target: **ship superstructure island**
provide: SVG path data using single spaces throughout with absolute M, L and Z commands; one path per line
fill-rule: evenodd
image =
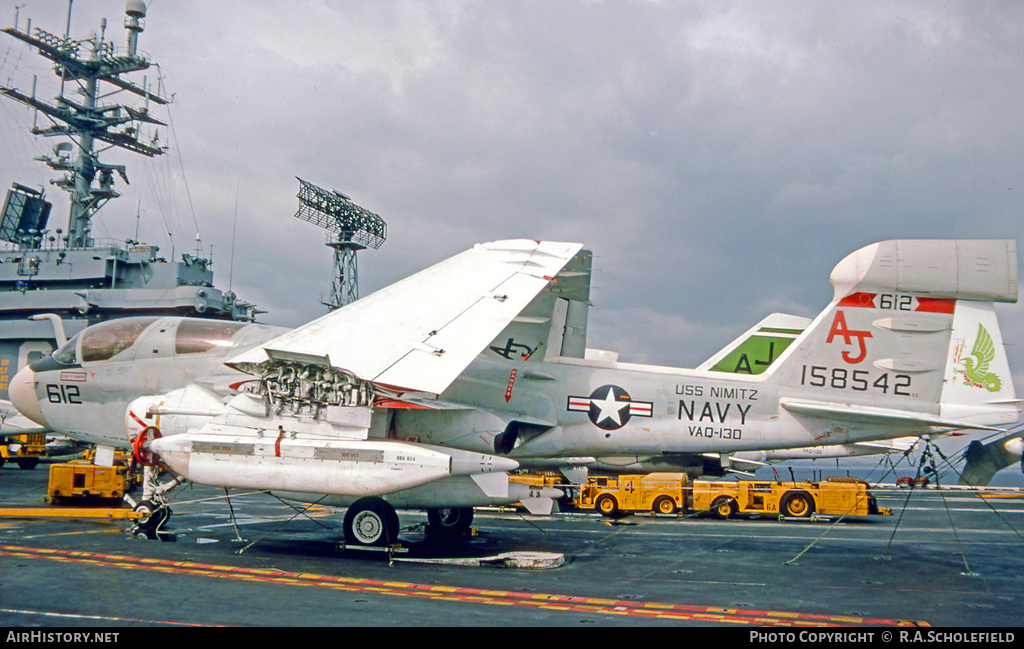
M 51 153 L 35 158 L 59 173 L 50 183 L 68 194 L 70 207 L 66 227 L 52 227 L 51 207 L 44 190 L 14 183 L 8 191 L 0 219 L 0 399 L 7 399 L 8 380 L 21 366 L 51 352 L 66 337 L 70 337 L 89 324 L 112 318 L 141 315 L 185 315 L 253 322 L 257 308 L 214 286 L 211 262 L 201 254 L 182 254 L 178 261 L 164 259 L 158 246 L 132 240 L 98 240 L 92 237 L 92 218 L 110 201 L 120 195 L 116 185 L 129 182 L 126 166 L 102 162 L 100 155 L 114 148 L 148 157 L 161 156 L 167 151 L 150 132 L 166 125 L 150 111 L 170 103 L 145 83 L 129 79 L 155 64 L 137 48 L 147 8 L 141 0 L 130 0 L 125 7 L 126 46 L 120 48 L 106 38 L 106 20 L 99 34 L 78 40 L 32 27 L 30 19 L 22 29 L 16 12 L 14 26 L 1 30 L 52 61 L 62 89 L 53 101 L 37 98 L 34 83 L 30 93 L 1 83 L 0 94 L 30 107 L 45 126 L 33 126 L 33 135 L 56 139 Z M 58 315 L 64 332 L 49 318 L 29 319 L 44 314 Z M 128 96 L 135 105 L 107 101 Z

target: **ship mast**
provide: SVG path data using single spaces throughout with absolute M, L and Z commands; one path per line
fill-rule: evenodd
M 54 154 L 35 158 L 65 175 L 51 182 L 70 195 L 70 210 L 67 237 L 67 248 L 92 247 L 91 220 L 107 201 L 120 195 L 114 188 L 114 173 L 128 184 L 124 165 L 102 164 L 95 147 L 98 141 L 149 157 L 164 154 L 165 147 L 141 141 L 139 137 L 141 123 L 162 126 L 166 124 L 149 115 L 148 103 L 168 104 L 168 100 L 126 79 L 122 75 L 149 69 L 151 62 L 137 51 L 138 36 L 144 29 L 146 6 L 141 0 L 128 0 L 124 25 L 128 33 L 127 52 L 118 53 L 113 43 L 105 39 L 106 23 L 104 19 L 100 35 L 81 40 L 57 36 L 38 28 L 32 31 L 30 21 L 24 32 L 18 25 L 1 30 L 36 48 L 42 56 L 54 62 L 55 73 L 62 79 L 60 95 L 52 102 L 43 101 L 0 83 L 0 92 L 45 114 L 54 123 L 46 128 L 33 127 L 31 132 L 38 135 L 70 137 L 78 149 L 72 161 L 66 144 L 54 146 Z M 145 105 L 140 108 L 119 104 L 101 105 L 99 100 L 104 82 L 145 99 Z M 82 99 L 76 101 L 65 96 L 65 87 L 77 86 Z

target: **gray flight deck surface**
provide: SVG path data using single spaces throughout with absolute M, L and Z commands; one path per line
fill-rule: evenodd
M 634 516 L 613 522 L 595 515 L 531 516 L 513 512 L 477 511 L 475 536 L 448 543 L 429 541 L 423 532 L 424 514 L 403 511 L 401 540 L 408 552 L 389 559 L 381 553 L 350 549 L 339 553 L 341 515 L 319 507 L 283 525 L 295 512 L 280 501 L 259 493 L 231 498 L 245 544 L 236 541 L 221 490 L 193 485 L 177 493 L 167 528 L 174 542 L 133 537 L 126 521 L 0 517 L 0 627 L 120 626 L 342 626 L 465 626 L 722 625 L 914 625 L 984 627 L 1020 625 L 1024 593 L 1024 496 L 982 499 L 971 493 L 915 489 L 905 510 L 907 490 L 877 490 L 880 505 L 894 508 L 894 515 L 831 523 Z M 0 471 L 0 507 L 40 507 L 46 490 L 46 467 L 27 472 L 8 466 Z M 510 552 L 564 555 L 564 565 L 544 569 L 512 568 L 476 560 Z M 454 566 L 442 559 L 474 560 Z

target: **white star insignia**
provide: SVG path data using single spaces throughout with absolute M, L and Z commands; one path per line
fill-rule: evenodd
M 613 389 L 609 386 L 606 396 L 600 400 L 595 398 L 591 402 L 601 410 L 594 423 L 599 424 L 607 419 L 612 419 L 617 426 L 622 426 L 622 420 L 620 414 L 622 410 L 629 407 L 629 401 L 616 401 Z

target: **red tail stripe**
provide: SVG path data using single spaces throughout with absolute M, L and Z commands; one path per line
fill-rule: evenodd
M 919 312 L 954 314 L 956 299 L 933 298 L 916 296 L 918 305 L 914 311 Z M 861 292 L 855 292 L 841 299 L 837 306 L 846 307 L 869 308 L 876 308 L 875 299 L 878 295 L 877 293 Z
M 955 310 L 956 300 L 950 299 L 932 298 L 918 297 L 919 307 L 915 310 L 921 312 L 927 312 L 953 314 Z
M 858 307 L 875 308 L 874 299 L 877 293 L 858 292 L 849 295 L 845 297 L 839 302 L 837 306 L 850 307 Z

